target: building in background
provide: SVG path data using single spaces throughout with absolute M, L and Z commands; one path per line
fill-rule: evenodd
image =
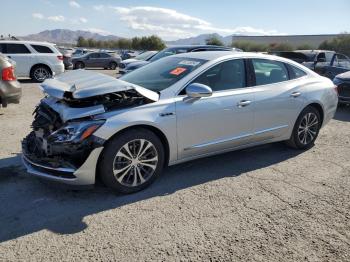
M 267 44 L 265 45 L 273 44 L 277 44 L 286 43 L 296 48 L 296 47 L 307 44 L 311 47 L 316 48 L 323 42 L 327 40 L 331 40 L 340 34 L 325 34 L 323 35 L 285 35 L 263 36 L 252 36 L 232 35 L 232 43 L 234 44 L 239 41 L 244 41 L 253 42 L 259 44 Z

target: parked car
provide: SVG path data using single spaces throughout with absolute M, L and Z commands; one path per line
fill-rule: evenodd
M 125 73 L 124 69 L 131 63 L 139 61 L 147 61 L 151 59 L 154 55 L 158 53 L 158 51 L 148 51 L 144 52 L 134 58 L 127 59 L 122 61 L 119 65 L 119 72 Z
M 146 61 L 138 61 L 130 63 L 124 68 L 118 71 L 120 72 L 118 73 L 122 74 L 128 73 L 143 66 L 158 60 L 159 59 L 168 56 L 177 54 L 190 52 L 209 51 L 236 51 L 236 49 L 227 47 L 210 45 L 184 45 L 186 46 L 181 46 L 171 47 L 164 49 L 158 53 L 148 60 Z
M 321 75 L 329 78 L 332 80 L 336 75 L 350 70 L 350 59 L 345 55 L 337 53 L 333 51 L 319 50 L 297 50 L 295 51 L 274 51 L 269 53 L 275 55 L 276 55 L 296 61 L 313 70 Z
M 46 79 L 64 72 L 63 56 L 57 49 L 54 44 L 44 42 L 22 41 L 14 40 L 10 41 L 6 40 L 0 40 L 0 52 L 4 54 L 16 62 L 16 73 L 17 77 L 29 77 L 33 80 L 38 82 L 42 82 Z
M 64 48 L 59 48 L 59 51 L 62 53 L 63 57 L 63 61 L 65 69 L 65 70 L 72 69 L 73 69 L 72 56 L 72 51 L 65 48 L 63 49 Z
M 72 53 L 72 57 L 78 57 L 86 54 L 92 52 L 92 51 L 85 49 L 77 49 Z
M 333 80 L 333 82 L 337 87 L 338 92 L 339 96 L 339 103 L 344 104 L 350 104 L 350 71 L 343 73 L 336 76 Z
M 5 107 L 10 103 L 19 103 L 21 97 L 22 91 L 19 83 L 16 79 L 15 70 L 15 65 L 14 61 L 13 61 L 2 54 L 0 54 L 0 70 L 1 74 L 0 83 L 0 106 Z
M 259 54 L 221 51 L 222 52 L 193 52 L 166 57 L 125 75 L 119 79 L 85 70 L 71 71 L 56 78 L 45 81 L 41 87 L 46 96 L 37 107 L 32 125 L 34 130 L 23 140 L 23 160 L 28 172 L 41 177 L 74 185 L 92 185 L 98 175 L 106 185 L 122 193 L 130 193 L 138 191 L 150 185 L 162 172 L 163 166 L 172 165 L 207 156 L 266 143 L 285 141 L 291 146 L 298 149 L 308 149 L 314 144 L 321 127 L 325 126 L 334 116 L 338 100 L 336 90 L 332 82 L 299 64 L 279 57 Z
M 94 68 L 100 67 L 106 69 L 112 69 L 112 70 L 116 69 L 121 61 L 121 60 L 120 56 L 114 53 L 113 54 L 109 53 L 101 52 L 92 52 L 79 57 L 73 57 L 72 60 L 73 65 L 74 69 L 81 69 L 87 67 L 96 67 Z
M 138 51 L 128 50 L 122 50 L 120 53 L 122 60 L 124 60 L 128 59 L 133 58 L 140 54 Z

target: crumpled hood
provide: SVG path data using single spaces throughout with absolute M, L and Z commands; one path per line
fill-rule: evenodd
M 40 86 L 44 93 L 57 99 L 63 99 L 66 93 L 71 93 L 71 98 L 80 99 L 102 95 L 110 93 L 125 91 L 133 89 L 143 96 L 153 101 L 159 101 L 159 95 L 157 93 L 139 86 L 99 73 L 83 70 L 76 70 L 72 71 L 66 72 L 54 78 L 45 80 Z

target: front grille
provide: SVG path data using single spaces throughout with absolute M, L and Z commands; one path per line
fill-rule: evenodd
M 343 83 L 338 86 L 338 92 L 340 97 L 350 98 L 350 83 Z

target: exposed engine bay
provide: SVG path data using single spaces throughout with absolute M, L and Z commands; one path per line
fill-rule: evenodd
M 90 97 L 78 99 L 72 97 L 72 93 L 65 93 L 63 100 L 60 101 L 72 108 L 91 107 L 89 106 L 103 105 L 106 111 L 123 108 L 138 106 L 148 103 L 154 102 L 137 93 L 135 90 L 131 90 L 120 92 L 111 93 L 107 94 Z
M 46 96 L 35 109 L 33 113 L 34 119 L 31 126 L 33 130 L 23 141 L 23 151 L 25 155 L 30 161 L 54 168 L 72 168 L 76 169 L 83 164 L 92 150 L 103 145 L 104 140 L 94 136 L 92 133 L 101 126 L 105 121 L 96 117 L 106 112 L 135 107 L 154 102 L 142 95 L 133 89 L 122 91 L 81 98 L 78 99 L 73 97 L 71 92 L 64 92 L 63 99 L 58 99 L 50 96 Z

